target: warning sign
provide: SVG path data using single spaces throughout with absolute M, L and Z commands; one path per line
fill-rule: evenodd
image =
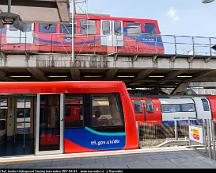
M 202 126 L 200 126 L 190 125 L 189 128 L 189 136 L 190 140 L 203 144 L 204 144 L 203 131 L 203 130 Z

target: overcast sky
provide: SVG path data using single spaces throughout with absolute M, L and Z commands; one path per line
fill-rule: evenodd
M 208 4 L 201 3 L 202 0 L 88 0 L 88 13 L 102 13 L 113 15 L 111 16 L 126 17 L 149 18 L 158 20 L 159 26 L 162 34 L 182 35 L 203 36 L 209 36 L 216 37 L 216 1 Z

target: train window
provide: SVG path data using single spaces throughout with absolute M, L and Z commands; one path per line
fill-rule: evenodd
M 32 30 L 32 23 L 26 23 L 27 28 L 25 32 L 31 32 Z M 18 31 L 18 29 L 16 29 L 13 25 L 9 25 L 9 31 Z
M 146 103 L 146 111 L 150 113 L 153 113 L 154 111 L 154 106 L 152 101 L 151 100 L 147 100 Z
M 84 125 L 84 115 L 83 110 L 84 112 L 83 105 L 83 97 L 81 96 L 75 96 L 70 94 L 66 94 L 65 97 L 64 103 L 65 107 L 65 117 L 64 115 L 65 123 L 65 128 L 72 128 L 83 127 Z
M 0 99 L 0 119 L 6 119 L 7 117 L 7 109 L 8 111 L 7 103 L 7 99 Z
M 19 30 L 12 25 L 9 25 L 9 31 L 17 31 Z
M 103 35 L 109 35 L 111 33 L 110 26 L 110 21 L 102 21 L 102 27 Z
M 5 130 L 6 128 L 6 120 L 0 119 L 0 130 Z
M 96 21 L 94 20 L 90 20 L 82 19 L 80 20 L 81 28 L 81 34 L 96 35 Z
M 138 100 L 134 100 L 134 107 L 135 113 L 139 114 L 142 113 L 142 102 Z
M 130 36 L 136 36 L 141 34 L 141 24 L 139 23 L 131 22 L 127 22 L 127 35 Z
M 70 24 L 60 24 L 60 33 L 69 34 L 73 33 L 72 32 L 72 25 Z M 74 31 L 75 31 L 75 30 L 74 29 Z
M 165 113 L 170 113 L 181 112 L 181 108 L 179 104 L 171 104 L 167 105 L 163 104 L 165 105 L 161 105 L 162 109 L 162 112 Z
M 146 23 L 145 26 L 145 33 L 156 34 L 156 29 L 155 24 L 150 23 Z
M 209 105 L 207 100 L 205 99 L 201 99 L 202 101 L 203 107 L 205 112 L 206 111 L 210 111 Z
M 122 25 L 121 21 L 115 21 L 114 24 L 114 33 L 117 35 L 121 34 L 122 30 Z
M 120 99 L 118 95 L 110 94 L 104 94 L 102 95 L 96 94 L 92 96 L 92 117 L 91 126 L 94 127 L 114 126 L 124 126 L 123 115 L 122 108 L 120 104 Z
M 42 22 L 39 26 L 39 32 L 44 33 L 55 33 L 56 31 L 56 25 L 54 24 L 42 24 Z
M 195 112 L 195 107 L 193 103 L 189 103 L 187 104 L 182 104 L 181 107 L 181 112 Z

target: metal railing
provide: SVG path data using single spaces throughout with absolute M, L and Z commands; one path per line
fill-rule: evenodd
M 146 124 L 143 125 L 145 126 L 139 126 L 139 143 L 141 148 L 163 147 L 178 146 L 187 146 L 193 148 L 200 153 L 212 159 L 216 160 L 216 146 L 215 148 L 216 140 L 215 141 L 216 133 L 216 121 L 209 119 L 191 119 L 182 121 L 179 120 L 171 121 L 168 123 L 163 123 L 159 125 L 156 125 L 157 122 L 150 122 Z M 189 130 L 189 126 L 198 127 L 203 130 L 201 131 L 203 132 L 195 130 L 193 135 L 195 135 L 196 140 L 192 140 L 189 134 L 190 133 L 192 133 L 190 128 Z
M 205 56 L 209 57 L 216 56 L 216 50 L 212 48 L 216 43 L 216 37 L 187 36 L 163 35 L 157 35 L 143 34 L 139 36 L 124 37 L 124 40 L 119 39 L 119 41 L 116 36 L 102 36 L 92 35 L 94 36 L 77 35 L 74 40 L 75 40 L 75 53 L 78 54 L 88 53 L 95 54 L 132 54 L 136 55 L 143 54 L 159 54 L 176 55 L 199 56 Z M 48 34 L 41 39 L 37 32 L 31 35 L 23 34 L 21 38 L 21 36 L 9 37 L 4 37 L 1 33 L 0 40 L 0 51 L 9 51 L 11 52 L 16 51 L 33 53 L 38 52 L 51 53 L 61 53 L 71 55 L 72 46 L 71 45 L 71 35 L 59 34 L 56 33 L 52 34 Z M 103 46 L 101 44 L 103 39 Z

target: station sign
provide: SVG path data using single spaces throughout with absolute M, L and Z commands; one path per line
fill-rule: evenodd
M 189 128 L 189 139 L 193 141 L 197 142 L 201 144 L 204 144 L 204 138 L 203 127 L 201 126 L 194 125 L 190 125 Z

